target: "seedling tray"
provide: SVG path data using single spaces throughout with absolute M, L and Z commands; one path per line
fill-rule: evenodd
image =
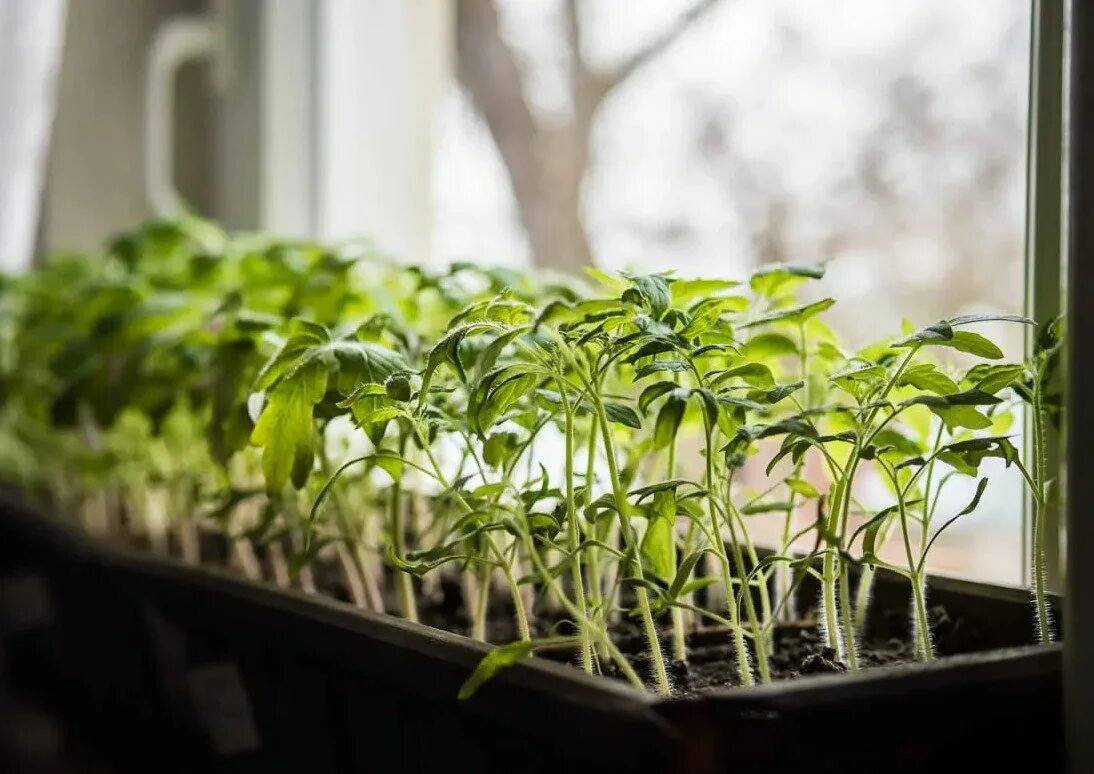
M 109 771 L 358 772 L 382 770 L 537 772 L 588 771 L 666 772 L 767 771 L 950 770 L 1037 761 L 1037 772 L 1061 769 L 1060 647 L 1027 645 L 1032 627 L 1028 600 L 1023 592 L 939 579 L 932 583 L 932 601 L 975 624 L 988 648 L 981 653 L 848 675 L 807 677 L 751 689 L 728 689 L 694 699 L 664 699 L 536 657 L 502 672 L 467 702 L 457 701 L 456 691 L 488 648 L 467 638 L 389 617 L 366 614 L 333 601 L 257 585 L 221 573 L 94 545 L 22 507 L 5 505 L 0 523 L 0 709 L 10 730 L 34 717 L 56 732 L 3 745 L 5 771 L 39 760 L 99 761 Z M 879 576 L 876 608 L 907 596 L 896 582 Z

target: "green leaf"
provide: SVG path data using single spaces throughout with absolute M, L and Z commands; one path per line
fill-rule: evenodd
M 527 331 L 526 327 L 518 327 L 500 334 L 489 344 L 479 357 L 475 365 L 476 379 L 480 379 L 487 373 L 493 369 L 498 359 L 504 350 L 508 346 L 521 335 Z
M 461 687 L 458 696 L 461 701 L 469 699 L 487 682 L 503 670 L 523 660 L 539 649 L 566 649 L 575 647 L 579 641 L 578 637 L 560 636 L 528 641 L 518 641 L 496 647 L 484 656 L 474 671 Z
M 685 479 L 673 479 L 645 486 L 632 490 L 628 495 L 636 498 L 636 502 L 641 503 L 642 500 L 650 496 L 666 491 L 675 491 L 684 486 L 694 487 L 700 493 L 705 492 L 701 485 L 693 481 Z M 693 493 L 686 496 L 693 496 Z
M 949 376 L 937 370 L 934 364 L 927 363 L 910 365 L 904 372 L 898 382 L 898 386 L 911 385 L 919 389 L 928 390 L 939 395 L 946 395 L 958 392 L 960 388 Z
M 820 496 L 819 491 L 810 483 L 802 479 L 794 478 L 786 479 L 787 486 L 794 492 L 806 498 L 816 498 Z
M 441 545 L 424 552 L 414 552 L 406 558 L 398 557 L 393 545 L 388 544 L 386 557 L 389 563 L 401 571 L 419 577 L 449 562 L 476 560 L 472 555 L 458 553 L 463 540 L 459 540 Z
M 711 298 L 698 303 L 690 312 L 692 318 L 683 331 L 683 335 L 690 337 L 698 336 L 714 327 L 724 314 L 745 311 L 749 305 L 747 298 L 735 297 Z
M 675 306 L 681 307 L 697 297 L 708 297 L 725 290 L 731 289 L 740 285 L 737 281 L 717 279 L 676 279 L 671 282 L 670 288 L 672 301 Z
M 891 346 L 895 348 L 901 348 L 914 346 L 932 342 L 950 341 L 953 337 L 954 333 L 951 325 L 945 321 L 939 321 L 895 342 Z
M 640 395 L 638 401 L 639 410 L 644 414 L 648 411 L 650 405 L 659 398 L 666 394 L 680 387 L 677 383 L 670 381 L 661 381 L 648 386 L 643 391 Z
M 251 435 L 251 443 L 262 448 L 262 467 L 267 490 L 272 495 L 280 493 L 291 477 L 298 489 L 302 487 L 310 471 L 313 458 L 314 428 L 313 408 L 322 398 L 326 389 L 327 373 L 317 362 L 296 371 L 284 379 L 268 394 L 266 403 Z
M 930 540 L 925 547 L 922 555 L 923 557 L 920 564 L 921 569 L 922 565 L 926 561 L 926 557 L 934 543 L 949 526 L 962 516 L 972 513 L 976 509 L 987 486 L 989 479 L 983 478 L 978 483 L 976 492 L 971 502 L 960 512 L 945 522 Z
M 331 342 L 330 332 L 323 326 L 300 319 L 293 319 L 289 325 L 290 334 L 276 354 L 261 369 L 256 380 L 256 389 L 261 391 L 271 389 L 281 379 L 308 359 L 319 349 Z
M 674 391 L 662 406 L 657 416 L 654 432 L 654 449 L 660 449 L 666 448 L 674 443 L 687 406 L 687 390 L 679 389 Z
M 698 562 L 704 554 L 706 550 L 699 550 L 691 553 L 686 556 L 680 564 L 672 581 L 667 592 L 668 599 L 673 600 L 677 599 L 684 593 L 684 589 L 689 582 L 692 574 Z
M 519 641 L 496 647 L 481 660 L 469 678 L 464 682 L 459 691 L 458 697 L 461 701 L 469 699 L 477 692 L 480 687 L 491 679 L 500 671 L 515 664 L 532 655 L 536 646 L 533 641 Z
M 1001 399 L 993 395 L 974 388 L 972 389 L 942 396 L 925 394 L 911 398 L 903 402 L 904 405 L 926 405 L 931 408 L 957 406 L 995 405 L 1001 402 Z
M 947 322 L 953 327 L 975 323 L 999 321 L 1020 323 L 1030 325 L 1036 325 L 1035 321 L 1021 315 L 1000 313 L 994 314 L 974 314 L 964 315 L 952 318 Z
M 899 511 L 899 506 L 894 506 L 885 509 L 872 518 L 865 527 L 863 541 L 863 552 L 866 557 L 876 557 L 877 553 L 877 542 L 883 528 L 888 522 Z
M 359 385 L 345 398 L 337 403 L 340 408 L 347 408 L 352 406 L 361 399 L 383 396 L 385 397 L 389 394 L 384 384 L 373 383 L 364 383 Z
M 789 397 L 795 392 L 804 387 L 804 380 L 792 383 L 777 385 L 773 388 L 768 390 L 752 390 L 747 393 L 747 399 L 765 404 L 774 405 Z
M 770 368 L 762 363 L 750 362 L 733 367 L 724 371 L 715 378 L 711 385 L 716 387 L 733 378 L 737 378 L 754 387 L 761 388 L 771 388 L 775 386 L 775 380 Z
M 991 420 L 970 406 L 956 406 L 948 409 L 931 409 L 935 414 L 939 416 L 950 429 L 961 427 L 974 430 L 988 429 L 992 424 Z
M 717 396 L 717 403 L 730 409 L 739 409 L 761 413 L 766 413 L 767 409 L 764 405 L 748 398 L 742 398 L 722 393 Z M 750 395 L 757 391 L 750 391 Z
M 654 495 L 654 504 L 651 510 L 655 515 L 649 520 L 641 546 L 642 555 L 647 560 L 656 578 L 666 583 L 671 582 L 676 572 L 676 548 L 674 531 L 675 515 L 675 495 L 670 491 L 663 491 Z
M 847 386 L 856 382 L 876 382 L 886 376 L 886 371 L 884 367 L 875 364 L 859 362 L 853 362 L 829 376 L 829 381 L 842 386 Z
M 586 274 L 607 287 L 615 289 L 621 289 L 626 286 L 625 282 L 621 279 L 608 274 L 592 266 L 582 269 Z
M 469 403 L 468 412 L 474 417 L 476 430 L 482 437 L 492 427 L 498 418 L 521 399 L 531 394 L 538 380 L 534 367 L 523 363 L 518 363 L 496 370 L 485 377 Z
M 508 329 L 501 325 L 493 322 L 472 322 L 448 330 L 437 342 L 429 352 L 426 365 L 422 372 L 422 385 L 420 389 L 420 401 L 424 404 L 433 377 L 438 368 L 446 363 L 450 365 L 461 381 L 466 384 L 468 379 L 460 353 L 460 346 L 466 337 L 486 332 L 506 333 Z
M 989 359 L 999 359 L 1003 358 L 1003 352 L 998 346 L 982 335 L 968 331 L 957 331 L 949 341 L 936 343 L 964 352 Z
M 740 328 L 749 328 L 761 325 L 782 322 L 803 323 L 812 317 L 826 310 L 835 304 L 835 298 L 825 298 L 816 302 L 796 307 L 775 311 L 738 326 Z
M 376 382 L 383 383 L 391 376 L 397 373 L 405 373 L 409 368 L 404 358 L 400 353 L 376 343 L 345 340 L 330 342 L 321 352 L 329 352 L 338 366 L 339 375 L 338 380 L 339 389 L 348 394 L 360 382 Z
M 363 427 L 368 425 L 383 424 L 406 414 L 404 410 L 394 406 L 381 406 L 373 409 L 361 412 L 357 419 L 358 424 Z
M 504 482 L 493 482 L 481 485 L 472 491 L 469 496 L 473 498 L 491 498 L 504 492 L 507 486 Z
M 604 493 L 598 497 L 584 509 L 583 513 L 586 519 L 590 522 L 595 522 L 603 516 L 609 511 L 618 512 L 619 508 L 612 493 Z
M 902 406 L 924 405 L 943 420 L 948 428 L 961 427 L 976 430 L 988 428 L 992 425 L 992 420 L 977 411 L 973 406 L 984 405 L 993 405 L 999 403 L 1000 399 L 992 395 L 975 389 L 944 396 L 926 394 L 913 397 L 903 402 Z
M 772 264 L 754 272 L 750 279 L 750 285 L 753 291 L 762 296 L 773 297 L 780 292 L 789 291 L 808 279 L 819 279 L 823 277 L 825 272 L 824 267 L 819 265 L 796 265 Z
M 904 455 L 914 456 L 920 454 L 923 450 L 917 442 L 890 426 L 882 429 L 875 434 L 873 444 L 879 448 L 892 448 Z
M 1025 370 L 1024 366 L 1020 364 L 1000 364 L 996 365 L 980 364 L 969 370 L 964 380 L 975 385 L 975 389 L 990 394 L 995 394 L 1010 386 L 1023 378 Z
M 791 502 L 784 500 L 761 500 L 743 506 L 740 510 L 742 515 L 758 515 L 777 512 L 780 513 L 786 513 L 792 506 Z
M 641 429 L 642 425 L 641 420 L 637 413 L 630 407 L 622 404 L 610 402 L 604 402 L 604 410 L 609 421 L 624 425 L 636 429 Z
M 483 457 L 485 462 L 492 467 L 499 468 L 505 465 L 519 449 L 520 437 L 514 432 L 497 432 L 489 435 L 483 446 Z
M 746 358 L 753 359 L 762 359 L 789 356 L 796 356 L 799 352 L 798 345 L 789 337 L 779 333 L 765 332 L 754 336 L 745 343 L 743 353 Z
M 767 425 L 749 425 L 740 427 L 736 435 L 724 449 L 729 452 L 741 450 L 756 440 L 783 435 L 789 435 L 802 438 L 817 439 L 818 434 L 815 428 L 801 417 L 789 417 Z
M 371 456 L 371 461 L 378 467 L 385 471 L 391 478 L 393 482 L 397 482 L 401 480 L 403 474 L 404 466 L 402 458 L 392 453 L 385 453 L 379 452 Z
M 657 360 L 635 369 L 635 380 L 641 379 L 656 373 L 667 372 L 684 372 L 688 370 L 688 364 L 679 361 L 669 360 Z
M 999 347 L 982 335 L 969 331 L 954 331 L 949 322 L 940 321 L 896 342 L 892 346 L 898 348 L 920 345 L 942 346 L 989 359 L 1002 359 L 1003 354 Z
M 662 274 L 650 274 L 652 275 L 634 276 L 629 277 L 632 284 L 622 295 L 622 301 L 647 307 L 654 316 L 658 317 L 669 308 L 671 301 L 671 296 L 669 288 L 669 278 Z
M 938 458 L 966 475 L 975 475 L 981 462 L 986 458 L 1001 458 L 1008 467 L 1020 458 L 1019 452 L 1008 436 L 997 436 L 968 439 L 948 444 L 939 451 Z
M 847 359 L 847 355 L 837 346 L 831 342 L 823 341 L 816 346 L 816 354 L 820 359 L 832 362 L 839 362 Z
M 989 478 L 984 478 L 979 480 L 976 491 L 973 498 L 965 508 L 956 515 L 961 516 L 970 514 L 975 511 L 989 482 Z

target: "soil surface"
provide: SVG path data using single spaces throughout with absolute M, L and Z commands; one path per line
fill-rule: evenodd
M 712 627 L 694 631 L 688 636 L 687 662 L 668 662 L 674 694 L 685 697 L 741 684 L 732 639 L 725 629 Z M 771 677 L 776 680 L 794 679 L 804 675 L 847 672 L 848 668 L 828 646 L 816 620 L 816 610 L 810 610 L 800 621 L 779 625 L 774 632 L 774 647 L 770 656 Z M 915 655 L 908 610 L 886 610 L 873 613 L 873 629 L 859 647 L 860 666 L 866 668 L 915 662 Z M 952 655 L 978 650 L 981 637 L 961 619 L 952 619 L 942 607 L 934 607 L 929 612 L 937 655 Z M 422 623 L 466 635 L 470 632 L 470 621 L 463 612 L 458 587 L 441 589 L 441 597 L 421 610 Z M 623 621 L 614 627 L 614 640 L 640 675 L 650 684 L 653 680 L 645 639 L 638 625 Z M 492 642 L 505 642 L 516 639 L 515 626 L 504 609 L 493 610 L 488 625 L 488 639 Z M 578 667 L 577 653 L 572 651 L 540 651 L 539 656 Z M 540 621 L 534 636 L 569 633 L 564 622 L 548 628 Z M 672 652 L 672 644 L 667 632 L 662 633 L 662 649 L 667 660 Z M 604 675 L 623 680 L 614 665 L 607 665 Z

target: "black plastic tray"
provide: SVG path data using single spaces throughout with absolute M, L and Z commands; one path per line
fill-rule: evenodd
M 339 603 L 248 583 L 233 576 L 97 547 L 25 509 L 6 504 L 0 516 L 0 746 L 2 771 L 69 771 L 56 762 L 99 762 L 103 771 L 267 772 L 470 771 L 524 772 L 597 771 L 846 771 L 852 765 L 890 772 L 992 767 L 1036 760 L 1035 771 L 1059 771 L 1062 756 L 1059 646 L 1024 646 L 1032 631 L 1028 598 L 1020 591 L 937 579 L 931 599 L 975 623 L 991 650 L 925 664 L 872 670 L 855 675 L 811 677 L 750 689 L 728 689 L 696 700 L 658 699 L 611 680 L 588 677 L 566 666 L 534 658 L 500 674 L 466 703 L 456 700 L 458 688 L 487 648 L 466 638 L 389 617 L 365 614 Z M 900 585 L 882 576 L 877 591 L 879 605 L 904 599 Z

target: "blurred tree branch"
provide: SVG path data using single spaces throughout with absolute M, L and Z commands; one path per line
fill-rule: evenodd
M 507 170 L 521 221 L 527 235 L 535 264 L 574 272 L 593 261 L 581 210 L 581 190 L 589 162 L 592 127 L 605 98 L 632 75 L 664 53 L 682 35 L 724 0 L 700 0 L 648 43 L 624 59 L 622 64 L 605 73 L 591 68 L 584 52 L 582 22 L 577 0 L 563 0 L 564 36 L 568 52 L 571 113 L 568 121 L 539 121 L 530 106 L 519 57 L 502 35 L 496 0 L 457 0 L 458 76 L 489 130 Z

